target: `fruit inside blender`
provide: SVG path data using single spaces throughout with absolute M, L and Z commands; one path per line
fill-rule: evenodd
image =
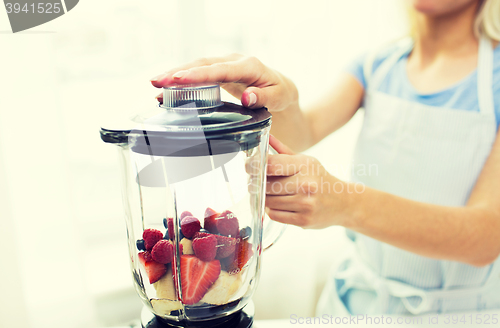
M 174 218 L 163 218 L 164 230 L 152 229 L 145 229 L 142 236 L 136 243 L 140 264 L 147 277 L 144 282 L 152 285 L 156 292 L 156 297 L 150 299 L 152 308 L 156 314 L 163 316 L 178 316 L 180 310 L 188 306 L 201 307 L 206 306 L 211 307 L 225 305 L 237 300 L 243 296 L 239 292 L 244 281 L 245 270 L 254 254 L 253 247 L 251 241 L 252 230 L 249 226 L 240 228 L 239 220 L 234 213 L 228 210 L 219 213 L 211 208 L 206 208 L 202 222 L 189 211 L 185 211 L 180 214 L 178 236 L 175 235 Z M 175 252 L 175 244 L 176 236 L 179 244 L 180 274 L 179 280 Z M 181 295 L 177 295 L 177 280 L 181 283 Z

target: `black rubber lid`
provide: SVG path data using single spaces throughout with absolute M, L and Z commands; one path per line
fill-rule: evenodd
M 167 105 L 162 105 L 151 111 L 137 115 L 127 123 L 128 127 L 101 127 L 101 138 L 104 142 L 122 145 L 129 145 L 134 152 L 159 156 L 200 156 L 230 153 L 255 148 L 260 142 L 261 130 L 271 124 L 271 115 L 266 108 L 250 109 L 235 104 L 220 101 L 220 90 L 218 85 L 204 85 L 200 86 L 177 86 L 164 89 L 164 95 Z M 171 107 L 167 104 L 174 104 L 179 107 Z

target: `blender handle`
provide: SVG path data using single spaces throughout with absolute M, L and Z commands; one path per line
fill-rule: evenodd
M 264 251 L 268 249 L 275 243 L 276 243 L 283 234 L 286 229 L 287 224 L 280 223 L 272 220 L 269 217 L 266 213 L 264 213 L 263 224 L 267 221 L 267 223 L 263 229 L 263 239 L 262 243 Z M 272 146 L 269 146 L 269 152 L 272 154 L 279 154 Z
M 263 247 L 264 252 L 277 242 L 283 234 L 286 229 L 287 225 L 282 223 L 277 222 L 270 219 L 267 214 L 264 214 L 264 221 L 268 221 L 267 225 L 263 230 L 263 239 L 262 243 Z

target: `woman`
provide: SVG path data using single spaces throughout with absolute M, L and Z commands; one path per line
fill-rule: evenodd
M 328 97 L 308 111 L 301 111 L 298 104 L 298 93 L 293 83 L 281 74 L 266 67 L 256 59 L 237 55 L 199 60 L 155 77 L 152 82 L 157 88 L 173 83 L 222 82 L 225 89 L 242 100 L 243 105 L 253 108 L 267 106 L 273 113 L 272 134 L 291 148 L 271 137 L 271 143 L 280 153 L 269 158 L 266 205 L 269 216 L 274 220 L 309 228 L 322 228 L 339 224 L 354 231 L 356 250 L 354 256 L 342 264 L 324 290 L 317 314 L 338 314 L 345 310 L 352 314 L 366 313 L 413 314 L 480 310 L 500 307 L 500 189 L 496 187 L 500 178 L 500 135 L 496 132 L 500 119 L 500 49 L 496 46 L 500 37 L 500 0 L 411 0 L 412 20 L 414 30 L 411 42 L 399 42 L 363 59 L 363 63 L 352 66 Z M 366 110 L 364 123 L 355 152 L 355 168 L 352 182 L 343 182 L 328 174 L 314 158 L 293 154 L 310 147 L 345 124 L 363 103 Z M 272 188 L 278 184 L 288 188 Z

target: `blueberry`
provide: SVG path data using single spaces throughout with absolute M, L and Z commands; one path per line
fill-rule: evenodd
M 168 229 L 168 227 L 167 218 L 164 218 L 163 220 L 163 224 L 166 229 Z
M 137 239 L 136 245 L 138 250 L 141 251 L 145 251 L 146 249 L 145 244 L 143 239 L 139 239 L 138 241 Z
M 252 233 L 252 232 L 251 228 L 247 226 L 247 227 L 241 229 L 240 232 L 240 238 L 243 239 L 247 239 L 251 237 Z
M 163 239 L 169 240 L 168 228 L 167 228 Z M 184 236 L 180 230 L 179 233 L 179 239 L 180 241 L 183 237 L 184 239 Z

